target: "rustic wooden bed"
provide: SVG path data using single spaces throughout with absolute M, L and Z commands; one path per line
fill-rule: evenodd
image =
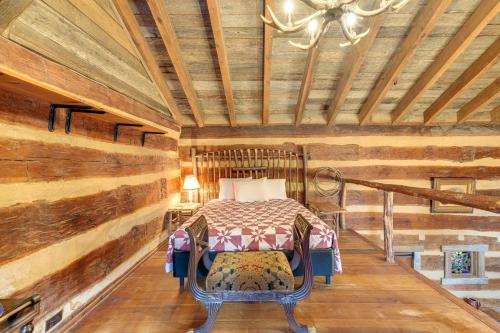
M 301 152 L 288 151 L 273 149 L 251 148 L 246 148 L 197 153 L 193 147 L 191 153 L 193 172 L 197 177 L 200 183 L 200 189 L 196 196 L 199 202 L 204 204 L 213 199 L 218 198 L 218 178 L 244 178 L 248 177 L 257 178 L 266 177 L 270 179 L 286 178 L 286 186 L 287 196 L 296 200 L 307 207 L 308 202 L 307 189 L 307 165 L 309 157 L 308 152 L 303 148 Z M 311 249 L 313 268 L 313 275 L 318 276 L 324 276 L 326 284 L 331 284 L 331 277 L 334 273 L 334 260 L 335 253 L 333 248 Z M 184 280 L 188 274 L 189 251 L 174 250 L 173 257 L 173 273 L 180 281 L 180 286 L 184 287 Z M 303 268 L 293 250 L 283 250 L 292 265 L 294 275 L 303 276 Z M 204 267 L 200 266 L 200 274 L 204 275 L 209 271 Z M 215 258 L 216 252 L 209 252 L 208 257 L 211 261 Z

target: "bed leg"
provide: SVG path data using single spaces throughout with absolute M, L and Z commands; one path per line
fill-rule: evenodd
M 328 285 L 332 284 L 331 283 L 331 277 L 330 275 L 326 275 L 325 278 L 325 283 Z
M 184 289 L 184 281 L 185 277 L 184 276 L 180 276 L 179 279 L 179 285 L 181 289 Z

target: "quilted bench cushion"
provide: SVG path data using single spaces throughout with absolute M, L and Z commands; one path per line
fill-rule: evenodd
M 294 290 L 294 278 L 290 266 L 284 253 L 277 251 L 251 251 L 249 252 L 224 252 L 218 253 L 212 265 L 206 280 L 206 291 L 254 291 L 277 290 Z

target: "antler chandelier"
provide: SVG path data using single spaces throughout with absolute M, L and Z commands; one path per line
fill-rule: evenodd
M 306 50 L 316 46 L 321 38 L 325 35 L 333 21 L 338 21 L 345 37 L 348 41 L 339 45 L 342 47 L 349 45 L 354 45 L 370 32 L 368 28 L 365 32 L 358 33 L 354 30 L 358 18 L 371 17 L 382 13 L 388 10 L 398 10 L 411 0 L 380 0 L 379 8 L 372 10 L 365 10 L 359 7 L 359 0 L 299 0 L 316 10 L 314 14 L 292 23 L 293 4 L 292 0 L 285 1 L 285 10 L 287 17 L 287 24 L 281 23 L 268 5 L 267 8 L 271 17 L 271 21 L 261 15 L 262 19 L 265 23 L 283 33 L 292 33 L 301 31 L 307 29 L 310 36 L 309 44 L 301 44 L 289 41 L 290 45 Z

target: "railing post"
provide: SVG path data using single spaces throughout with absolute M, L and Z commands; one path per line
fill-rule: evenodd
M 347 183 L 344 182 L 342 188 L 340 195 L 340 208 L 345 209 L 346 209 L 347 191 Z M 339 214 L 339 218 L 340 228 L 345 231 L 346 227 L 345 212 L 343 212 Z
M 393 192 L 389 191 L 384 191 L 384 242 L 385 256 L 386 262 L 390 263 L 394 263 L 393 237 Z

